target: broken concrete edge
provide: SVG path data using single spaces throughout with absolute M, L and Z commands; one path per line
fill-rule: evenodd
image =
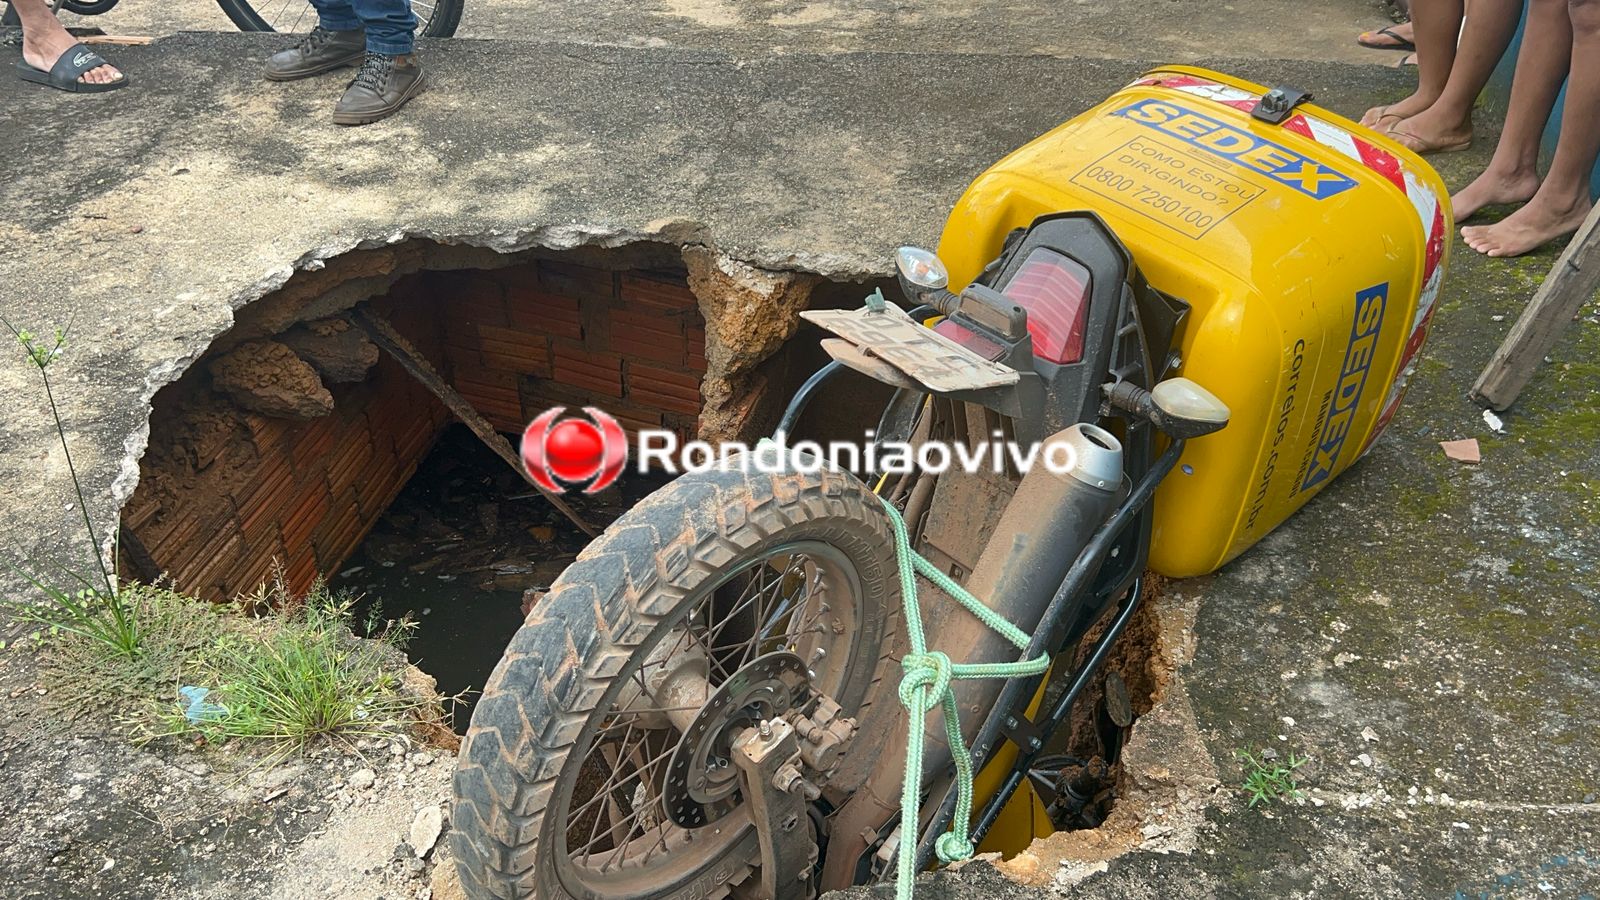
M 1006 861 L 993 855 L 989 860 L 1008 879 L 1028 887 L 1068 889 L 1105 870 L 1113 859 L 1132 852 L 1191 853 L 1198 848 L 1201 833 L 1209 827 L 1208 811 L 1230 803 L 1216 765 L 1204 743 L 1184 679 L 1184 671 L 1194 657 L 1194 623 L 1200 601 L 1198 596 L 1162 591 L 1158 585 L 1145 602 L 1154 622 L 1154 644 L 1147 662 L 1158 685 L 1152 707 L 1136 719 L 1121 753 L 1115 805 L 1104 823 L 1092 830 L 1058 832 L 1034 841 L 1027 850 Z
M 702 418 L 702 435 L 708 439 L 749 438 L 738 427 L 753 399 L 744 397 L 754 367 L 772 355 L 797 329 L 812 288 L 822 281 L 863 282 L 889 274 L 888 260 L 879 268 L 862 267 L 841 257 L 746 259 L 719 249 L 703 224 L 664 218 L 635 229 L 574 224 L 538 226 L 507 232 L 492 230 L 468 234 L 449 234 L 429 229 L 399 228 L 382 233 L 323 244 L 264 274 L 226 298 L 230 314 L 223 327 L 147 372 L 139 396 L 145 413 L 139 426 L 124 437 L 122 459 L 110 486 L 110 509 L 99 512 L 102 555 L 109 558 L 115 553 L 117 519 L 139 483 L 139 462 L 149 445 L 151 415 L 155 394 L 184 375 L 240 322 L 242 312 L 286 287 L 297 274 L 323 270 L 333 261 L 359 252 L 388 249 L 411 242 L 425 242 L 443 251 L 378 274 L 341 280 L 314 295 L 284 327 L 336 314 L 385 291 L 401 278 L 424 270 L 491 269 L 514 265 L 520 253 L 616 250 L 647 245 L 677 247 L 707 326 L 709 369 L 702 383 L 707 402 Z M 759 352 L 733 353 L 728 348 L 741 339 L 739 329 L 757 337 Z M 764 319 L 758 312 L 778 312 L 776 319 Z M 763 301 L 774 304 L 765 311 L 754 306 Z M 461 255 L 451 261 L 452 249 Z

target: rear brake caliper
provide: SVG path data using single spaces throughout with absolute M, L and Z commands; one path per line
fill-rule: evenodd
M 739 769 L 752 820 L 756 826 L 761 854 L 761 896 L 781 900 L 811 900 L 818 848 L 808 815 L 808 792 L 797 788 L 810 786 L 798 773 L 800 750 L 793 726 L 783 719 L 774 719 L 742 732 L 732 747 L 735 766 Z

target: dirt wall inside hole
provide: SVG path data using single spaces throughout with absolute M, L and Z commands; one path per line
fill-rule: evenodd
M 318 575 L 330 574 L 352 552 L 378 515 L 391 503 L 450 416 L 445 408 L 391 359 L 382 356 L 361 382 L 327 385 L 332 409 L 316 418 L 297 420 L 247 410 L 216 389 L 207 358 L 155 397 L 150 446 L 141 461 L 141 481 L 123 512 L 125 574 L 145 579 L 164 573 L 179 590 L 210 599 L 227 599 L 260 583 L 280 564 L 294 589 L 304 591 Z M 373 304 L 435 361 L 443 357 L 433 310 L 416 284 L 402 285 Z

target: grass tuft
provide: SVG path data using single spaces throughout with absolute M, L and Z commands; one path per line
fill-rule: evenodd
M 1245 779 L 1241 786 L 1249 799 L 1248 805 L 1253 808 L 1259 804 L 1290 799 L 1301 799 L 1305 796 L 1296 783 L 1295 771 L 1308 761 L 1291 751 L 1285 761 L 1269 764 L 1250 751 L 1241 749 L 1235 751 L 1235 756 L 1246 765 Z
M 132 660 L 140 654 L 142 636 L 101 549 L 54 394 L 49 370 L 65 353 L 69 328 L 55 328 L 53 338 L 41 338 L 0 316 L 0 323 L 12 334 L 27 360 L 38 372 L 77 501 L 92 557 L 100 577 L 96 582 L 67 566 L 59 567 L 63 579 L 56 582 L 39 570 L 32 571 L 8 561 L 4 564 L 44 595 L 43 603 L 5 598 L 0 603 L 24 621 L 41 626 L 52 634 L 68 633 L 99 643 L 121 657 Z
M 198 707 L 192 697 L 179 697 L 161 716 L 166 734 L 191 733 L 214 743 L 234 739 L 272 741 L 294 751 L 319 738 L 391 734 L 412 719 L 423 702 L 402 685 L 403 656 L 397 652 L 415 625 L 408 621 L 397 622 L 374 639 L 358 640 L 350 631 L 355 596 L 334 593 L 319 581 L 304 599 L 292 596 L 280 575 L 245 600 L 246 607 L 274 610 L 248 627 L 222 634 L 200 655 L 199 664 L 186 676 L 188 684 L 210 689 Z

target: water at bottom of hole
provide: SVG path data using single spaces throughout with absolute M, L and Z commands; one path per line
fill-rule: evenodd
M 451 710 L 456 731 L 465 733 L 475 701 L 507 644 L 523 621 L 522 600 L 527 589 L 547 589 L 589 540 L 462 425 L 448 428 L 396 499 L 331 583 L 332 587 L 362 595 L 354 610 L 357 633 L 380 631 L 386 621 L 408 616 L 417 623 L 405 648 L 409 660 L 437 680 L 438 691 L 447 697 L 466 692 Z M 590 523 L 603 527 L 663 482 L 628 472 L 617 487 L 590 497 L 574 491 L 564 498 Z

